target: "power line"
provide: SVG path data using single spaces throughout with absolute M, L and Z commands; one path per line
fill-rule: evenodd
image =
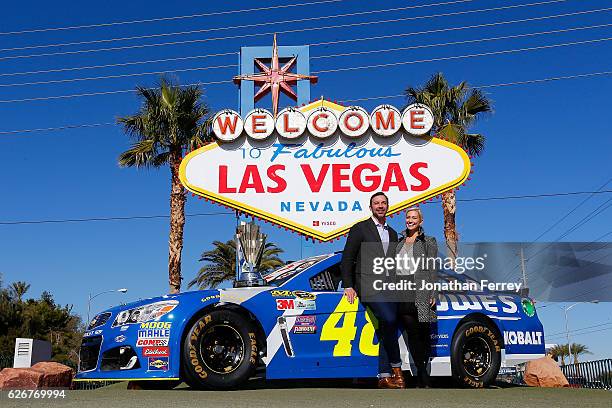
M 606 323 L 602 323 L 589 326 L 576 329 L 569 330 L 569 333 L 586 330 L 590 329 L 604 326 L 612 324 L 612 322 L 604 322 Z M 548 334 L 547 333 L 546 338 L 553 338 L 559 336 L 565 336 L 567 332 L 565 331 L 560 331 L 562 332 L 557 332 L 552 334 Z
M 102 91 L 85 93 L 64 95 L 51 96 L 43 97 L 36 97 L 19 99 L 5 100 L 0 100 L 0 103 L 27 102 L 32 101 L 50 100 L 61 99 L 66 99 L 78 97 L 93 96 L 109 95 L 113 94 L 130 93 L 136 92 L 134 89 L 125 89 L 127 90 L 106 91 Z M 199 82 L 182 85 L 182 87 L 192 86 L 211 85 L 229 83 L 233 82 L 230 80 L 222 80 L 218 81 L 213 81 Z
M 591 195 L 587 197 L 577 205 L 570 211 L 566 213 L 566 214 L 554 223 L 548 228 L 534 239 L 534 242 L 538 241 L 540 238 L 550 231 L 569 216 L 573 213 L 585 203 L 595 195 Z M 598 189 L 599 190 L 603 189 L 604 187 L 612 181 L 612 177 L 605 182 L 605 183 L 601 185 Z
M 340 68 L 327 70 L 313 71 L 313 74 L 347 70 L 356 70 L 410 64 L 479 57 L 513 53 L 568 46 L 605 41 L 609 41 L 612 37 L 606 38 L 540 46 L 473 54 L 408 61 L 357 67 Z M 166 73 L 189 72 L 217 69 L 234 68 L 240 66 L 237 64 L 227 64 L 223 65 L 189 68 L 160 71 L 153 71 L 102 76 L 39 81 L 3 84 L 0 84 L 0 88 L 5 87 L 31 86 L 88 81 L 123 78 L 128 77 L 150 75 L 158 75 Z M 436 47 L 443 46 L 504 39 L 547 34 L 571 31 L 583 29 L 599 28 L 603 26 L 612 26 L 612 23 L 609 24 L 574 28 L 535 33 L 522 34 L 510 36 L 496 37 L 445 43 L 419 45 L 415 46 L 385 49 L 379 49 L 341 54 L 334 54 L 312 57 L 321 59 L 360 54 L 366 54 L 382 52 L 390 52 L 418 48 Z
M 159 219 L 167 219 L 171 217 L 168 215 L 152 215 L 148 216 L 135 216 L 113 217 L 97 217 L 87 218 L 65 219 L 36 220 L 20 221 L 0 221 L 0 225 L 17 225 L 40 224 L 78 223 L 100 221 L 115 221 L 136 220 Z M 199 213 L 186 214 L 187 217 L 212 216 L 225 215 L 233 215 L 236 213 L 232 212 L 221 212 Z
M 602 42 L 612 40 L 612 37 L 607 37 L 605 38 L 556 44 L 542 46 L 528 47 L 516 49 L 496 51 L 454 56 L 418 60 L 408 61 L 402 61 L 390 63 L 376 64 L 362 66 L 352 67 L 337 68 L 325 70 L 313 71 L 313 74 L 317 74 L 349 71 L 367 69 L 380 68 L 429 62 L 452 60 L 495 55 L 499 55 L 513 53 L 546 49 L 591 43 Z
M 344 67 L 326 70 L 312 71 L 317 74 L 379 68 L 428 62 L 451 60 L 497 55 L 554 48 L 607 41 L 612 40 L 612 36 L 604 38 L 541 46 L 489 52 L 428 59 L 411 61 L 403 61 L 391 63 L 352 67 Z M 12 103 L 59 99 L 64 99 L 77 97 L 106 95 L 133 92 L 133 88 L 128 90 L 106 91 L 64 95 L 4 100 L 0 100 L 0 103 Z M 233 82 L 230 80 L 222 80 L 220 81 L 212 81 L 193 83 L 184 86 L 197 85 L 213 85 Z M 160 71 L 160 73 L 167 72 L 177 72 L 198 70 L 198 68 L 169 71 Z M 486 86 L 479 87 L 481 88 L 512 85 L 515 83 L 508 83 L 506 84 L 497 84 Z M 43 83 L 47 83 L 51 81 L 43 81 Z M 1 86 L 11 86 L 10 85 L 0 85 Z
M 472 88 L 480 89 L 511 86 L 518 85 L 523 85 L 555 81 L 571 79 L 611 75 L 612 71 L 602 71 L 604 72 L 599 72 L 555 77 L 521 81 L 484 85 L 476 86 L 472 86 Z M 374 97 L 358 98 L 341 100 L 339 101 L 345 103 L 352 102 L 357 102 L 381 99 L 387 99 L 405 97 L 405 94 L 394 94 L 395 95 L 372 96 Z
M 120 63 L 95 65 L 78 67 L 72 67 L 52 69 L 31 71 L 27 71 L 7 73 L 0 73 L 0 77 L 5 76 L 11 76 L 26 75 L 39 74 L 63 72 L 83 70 L 125 66 L 147 64 L 162 62 L 178 61 L 209 58 L 212 57 L 227 56 L 231 55 L 238 56 L 239 52 L 226 52 L 224 53 L 217 53 L 201 55 L 180 57 L 157 59 L 152 60 L 136 61 Z
M 315 43 L 308 44 L 312 47 L 328 45 L 385 39 L 445 32 L 481 28 L 502 25 L 515 24 L 524 22 L 539 21 L 548 19 L 559 18 L 600 11 L 602 10 L 594 10 L 592 11 L 568 13 L 530 18 L 464 26 L 422 31 L 392 34 L 388 35 L 346 39 Z M 132 65 L 193 59 L 233 55 L 239 55 L 235 51 L 233 52 L 216 53 L 194 56 L 179 57 L 153 60 L 137 61 L 121 63 L 80 67 L 74 67 L 45 70 L 8 73 L 0 74 L 0 76 L 7 76 L 69 71 L 73 70 L 92 69 Z M 84 52 L 82 51 L 68 51 L 67 54 Z M 55 55 L 62 55 L 65 53 L 56 53 Z M 598 26 L 591 26 L 593 29 Z
M 31 133 L 45 131 L 55 131 L 72 129 L 83 128 L 89 128 L 106 126 L 115 125 L 115 122 L 106 122 L 104 123 L 88 124 L 68 125 L 57 127 L 38 128 L 32 129 L 28 129 L 8 131 L 0 131 L 0 135 L 5 135 L 21 133 Z
M 545 78 L 504 83 L 475 86 L 472 88 L 484 88 L 503 87 L 515 85 L 521 85 L 563 80 L 581 78 L 587 78 L 605 75 L 611 75 L 612 71 L 601 72 L 581 74 L 548 78 Z M 27 133 L 46 130 L 50 131 L 61 130 L 68 128 L 91 127 L 91 125 L 85 124 L 79 125 L 69 125 L 65 126 L 35 129 L 30 129 L 6 131 L 0 131 L 0 135 L 5 134 Z M 365 101 L 379 99 L 389 99 L 401 97 L 405 97 L 404 93 L 403 94 L 389 95 L 340 100 L 343 103 Z M 109 91 L 108 93 L 128 92 L 135 92 L 132 90 L 127 90 L 123 91 Z M 200 85 L 203 83 L 193 83 L 184 85 L 182 86 L 189 86 Z M 79 96 L 89 96 L 94 94 L 87 94 L 85 95 L 76 95 Z M 107 93 L 104 92 L 100 93 L 94 93 L 103 95 Z M 0 103 L 10 101 L 0 101 Z M 230 82 L 229 80 L 222 82 Z M 57 97 L 49 97 L 52 98 L 59 98 Z
M 218 31 L 234 30 L 239 29 L 261 27 L 271 25 L 291 24 L 312 21 L 316 21 L 373 14 L 393 12 L 429 7 L 442 6 L 475 1 L 473 0 L 454 0 L 445 2 L 391 8 L 330 15 L 275 21 L 271 21 L 241 25 L 207 28 L 194 30 L 133 36 L 73 42 L 48 44 L 33 45 L 9 48 L 0 49 L 1 52 L 46 48 L 105 43 L 120 41 L 127 41 L 181 35 L 186 35 Z M 564 2 L 568 0 L 552 0 L 559 2 Z
M 470 29 L 494 27 L 495 26 L 537 21 L 560 18 L 595 13 L 612 10 L 612 8 L 606 8 L 602 9 L 590 10 L 535 17 L 488 23 L 484 23 L 473 25 L 427 30 L 423 31 L 383 35 L 352 39 L 336 40 L 314 43 L 308 44 L 311 46 L 334 45 L 369 40 L 376 40 L 403 37 L 416 35 L 431 34 L 452 31 L 458 31 Z
M 282 5 L 284 4 L 263 7 L 212 12 L 178 16 L 125 21 L 94 24 L 62 27 L 52 27 L 36 29 L 27 29 L 16 31 L 0 32 L 0 35 L 12 35 L 56 31 L 61 31 L 105 27 L 130 24 L 138 24 L 162 21 L 166 21 L 223 15 L 243 13 L 259 11 L 272 10 L 296 7 L 316 5 L 321 4 L 341 2 L 345 0 L 321 0 L 319 1 L 306 2 Z
M 227 64 L 223 65 L 200 67 L 179 69 L 160 71 L 153 71 L 137 73 L 120 74 L 103 76 L 78 78 L 74 78 L 55 80 L 38 81 L 21 83 L 5 84 L 0 84 L 0 87 L 31 86 L 35 85 L 52 84 L 78 82 L 98 80 L 123 78 L 127 77 L 151 75 L 160 75 L 166 73 L 188 72 L 201 71 L 215 69 L 223 69 L 227 68 L 238 67 L 238 64 Z
M 612 206 L 612 197 L 600 205 L 594 210 L 589 213 L 579 221 L 567 230 L 556 239 L 545 246 L 538 251 L 534 254 L 529 257 L 533 258 L 543 252 L 554 244 L 581 227 L 605 211 Z M 518 269 L 518 265 L 504 276 L 505 281 L 514 271 Z M 602 209 L 602 207 L 607 204 L 609 205 Z M 555 272 L 561 268 L 559 268 L 552 272 Z M 601 191 L 609 191 L 607 190 L 598 190 Z
M 99 217 L 72 219 L 31 220 L 9 221 L 0 221 L 0 225 L 16 225 L 39 224 L 46 224 L 69 223 L 80 222 L 103 221 L 114 221 L 129 220 L 146 219 L 169 218 L 169 215 L 152 215 L 148 216 L 137 216 L 115 217 Z M 540 198 L 559 197 L 571 195 L 589 194 L 594 192 L 588 191 L 580 191 L 576 192 L 565 192 L 544 194 L 515 196 L 493 197 L 486 197 L 458 200 L 462 202 L 469 201 L 490 201 L 510 199 L 533 198 Z M 234 212 L 217 212 L 213 213 L 201 213 L 187 214 L 188 217 L 197 216 L 222 215 L 234 215 Z M 599 194 L 608 193 L 612 193 L 612 190 L 595 192 Z
M 357 51 L 345 53 L 339 53 L 317 56 L 311 56 L 310 59 L 332 58 L 367 54 L 383 52 L 390 52 L 416 49 L 449 46 L 454 45 L 460 45 L 474 43 L 512 39 L 545 35 L 584 30 L 607 27 L 612 26 L 612 22 L 608 24 L 605 24 L 589 26 L 573 27 L 565 29 L 553 30 L 529 33 L 525 33 L 512 35 L 483 38 L 432 44 L 426 44 L 402 47 L 361 51 Z
M 299 33 L 342 28 L 354 27 L 367 25 L 384 24 L 408 21 L 412 20 L 452 16 L 455 15 L 473 13 L 479 13 L 523 7 L 530 7 L 552 3 L 567 0 L 550 0 L 542 2 L 516 5 L 449 13 L 444 13 L 425 16 L 415 16 L 392 19 L 351 23 L 326 26 L 320 26 L 260 33 L 253 33 L 221 37 L 212 37 L 201 39 L 187 40 L 148 44 L 102 48 L 83 50 L 21 55 L 0 57 L 0 60 L 4 60 L 42 57 L 88 53 L 108 51 L 115 51 L 129 49 L 155 47 L 173 45 L 199 43 L 235 39 L 243 39 L 249 37 L 269 36 L 275 34 Z M 549 16 L 537 18 L 522 19 L 522 21 L 534 21 L 549 18 L 566 17 L 572 15 L 578 15 L 587 14 L 612 10 L 612 7 L 600 9 L 590 10 L 563 14 L 553 17 Z M 439 29 L 437 30 L 428 30 L 422 33 L 427 33 L 445 31 L 450 31 L 453 29 Z M 498 25 L 497 23 L 476 25 L 480 27 Z M 343 41 L 341 40 L 334 42 L 319 43 L 316 45 L 321 45 L 331 43 L 339 43 Z M 469 28 L 476 28 L 475 25 Z
M 604 331 L 612 330 L 612 326 L 608 328 L 602 328 L 595 330 L 572 334 L 573 337 L 576 337 L 584 335 L 591 334 Z M 559 335 L 553 336 L 546 336 L 546 339 L 555 338 L 562 338 L 566 336 L 566 334 L 564 333 Z

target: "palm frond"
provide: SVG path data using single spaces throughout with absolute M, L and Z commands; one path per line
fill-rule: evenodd
M 130 149 L 120 154 L 118 161 L 121 167 L 158 167 L 160 164 L 155 163 L 155 158 L 159 155 L 155 140 L 142 140 L 133 144 Z

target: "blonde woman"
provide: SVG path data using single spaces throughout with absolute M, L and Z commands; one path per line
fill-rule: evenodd
M 407 264 L 413 266 L 408 270 L 398 271 L 398 274 L 403 273 L 405 278 L 415 281 L 414 291 L 406 291 L 406 300 L 399 305 L 398 320 L 404 327 L 408 336 L 408 340 L 410 351 L 417 369 L 417 386 L 428 388 L 430 384 L 427 368 L 431 352 L 430 337 L 431 327 L 437 320 L 435 308 L 437 296 L 437 291 L 421 289 L 423 284 L 438 282 L 435 259 L 438 255 L 438 249 L 436 239 L 425 234 L 422 226 L 424 220 L 420 208 L 412 207 L 406 210 L 406 229 L 403 237 L 398 244 L 397 254 L 400 259 L 413 259 Z

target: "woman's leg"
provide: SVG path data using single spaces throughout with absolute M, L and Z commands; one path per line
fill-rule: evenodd
M 428 385 L 427 368 L 427 364 L 429 357 L 428 348 L 430 344 L 425 341 L 429 336 L 429 323 L 420 323 L 418 320 L 418 313 L 413 303 L 402 308 L 399 319 L 406 331 L 408 339 L 409 350 L 417 370 L 416 377 L 420 386 L 424 386 Z

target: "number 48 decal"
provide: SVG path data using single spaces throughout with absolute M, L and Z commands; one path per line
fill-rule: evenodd
M 356 299 L 352 304 L 348 302 L 346 297 L 342 296 L 341 300 L 332 313 L 322 326 L 320 337 L 320 341 L 336 341 L 333 351 L 333 357 L 351 356 L 352 348 L 352 343 L 355 339 L 357 333 L 356 320 L 359 302 Z M 361 330 L 359 341 L 359 350 L 361 354 L 369 356 L 378 356 L 379 345 L 374 343 L 374 336 L 377 326 L 377 322 L 373 315 L 366 311 L 365 314 L 366 323 Z

